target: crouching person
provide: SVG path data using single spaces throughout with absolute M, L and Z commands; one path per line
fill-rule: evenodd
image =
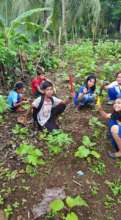
M 113 106 L 113 113 L 106 113 L 103 109 L 101 105 L 97 107 L 99 108 L 98 109 L 101 114 L 103 118 L 107 120 L 107 122 L 109 129 L 110 139 L 113 146 L 116 151 L 116 152 L 112 153 L 114 152 L 108 152 L 108 156 L 115 159 L 116 158 L 121 158 L 121 98 L 117 98 L 114 103 Z
M 44 95 L 42 95 L 33 101 L 35 102 L 32 103 L 33 111 L 33 115 L 34 121 L 36 121 L 40 129 L 41 130 L 45 128 L 50 132 L 54 130 L 55 129 L 59 129 L 58 125 L 56 124 L 56 120 L 57 116 L 58 116 L 62 113 L 63 113 L 66 107 L 66 100 L 65 102 L 58 98 L 54 96 L 53 95 L 54 91 L 53 89 L 53 85 L 51 82 L 47 81 L 45 81 L 42 86 L 43 94 Z
M 24 104 L 28 102 L 25 100 L 23 95 L 24 91 L 24 87 L 23 82 L 19 81 L 21 82 L 17 82 L 15 85 L 14 89 L 9 92 L 8 98 L 7 100 L 9 108 L 13 111 L 20 112 L 24 111 L 24 109 L 22 107 L 23 103 Z

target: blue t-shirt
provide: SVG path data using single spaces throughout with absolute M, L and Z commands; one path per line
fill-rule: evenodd
M 10 90 L 7 101 L 10 108 L 13 108 L 15 104 L 19 102 L 21 98 L 21 94 L 18 94 L 16 91 L 12 90 L 11 92 Z

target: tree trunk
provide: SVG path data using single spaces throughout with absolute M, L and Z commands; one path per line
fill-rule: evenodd
M 66 23 L 66 9 L 65 0 L 61 0 L 62 8 L 62 30 L 65 42 L 66 41 L 67 43 L 67 36 Z

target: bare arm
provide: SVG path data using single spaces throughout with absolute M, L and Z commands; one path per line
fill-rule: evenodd
M 39 88 L 41 87 L 39 86 L 37 86 L 37 91 L 43 94 L 43 90 Z
M 100 106 L 99 105 L 98 110 L 103 118 L 107 120 L 108 119 L 110 119 L 111 115 L 110 113 L 107 113 L 104 111 L 102 106 Z
M 24 104 L 28 103 L 28 101 L 22 100 L 20 102 L 16 103 L 14 103 L 14 107 L 18 107 Z

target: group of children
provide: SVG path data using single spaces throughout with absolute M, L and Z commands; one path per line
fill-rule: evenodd
M 56 118 L 62 113 L 63 113 L 65 109 L 67 104 L 69 103 L 69 98 L 65 101 L 57 97 L 54 93 L 54 88 L 52 82 L 44 76 L 44 71 L 41 67 L 37 71 L 37 77 L 32 80 L 31 86 L 32 90 L 32 94 L 35 99 L 32 104 L 33 113 L 33 117 L 34 121 L 36 121 L 39 128 L 40 129 L 46 128 L 50 132 L 54 130 L 59 128 L 56 122 Z M 109 151 L 109 156 L 113 158 L 121 157 L 121 72 L 117 72 L 116 79 L 113 83 L 107 85 L 103 85 L 101 89 L 104 89 L 108 91 L 109 100 L 113 103 L 113 113 L 109 114 L 104 111 L 101 105 L 98 105 L 97 107 L 100 113 L 108 122 L 109 131 L 112 143 L 116 150 L 117 151 L 113 153 Z M 74 104 L 79 110 L 85 106 L 95 105 L 96 95 L 95 96 L 96 83 L 96 77 L 93 73 L 86 78 L 85 84 L 80 87 L 79 91 L 73 94 L 73 98 Z M 22 105 L 26 103 L 27 101 L 23 95 L 24 91 L 24 86 L 22 82 L 17 82 L 15 86 L 14 90 L 10 91 L 8 98 L 8 104 L 13 111 L 22 111 Z

